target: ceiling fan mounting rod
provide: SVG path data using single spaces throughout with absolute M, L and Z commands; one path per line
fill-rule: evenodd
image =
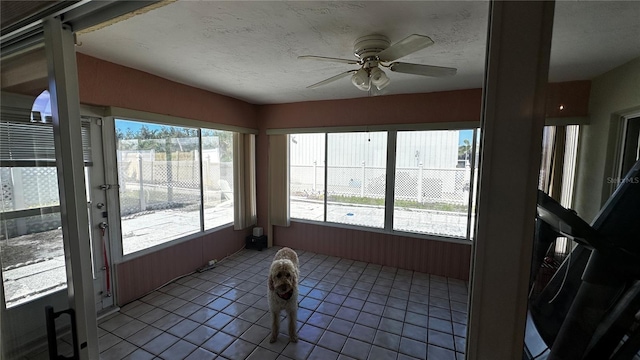
M 357 39 L 354 44 L 354 55 L 360 59 L 366 60 L 368 58 L 373 57 L 380 52 L 384 50 L 390 46 L 390 42 L 388 38 L 383 35 L 376 34 L 362 37 Z
M 361 59 L 362 65 L 365 69 L 373 68 L 378 66 L 379 62 L 378 58 L 375 56 L 371 56 Z

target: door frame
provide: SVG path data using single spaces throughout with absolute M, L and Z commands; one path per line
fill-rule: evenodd
M 89 169 L 89 180 L 88 189 L 90 200 L 88 204 L 89 214 L 89 221 L 92 243 L 92 255 L 94 286 L 94 292 L 97 314 L 99 318 L 118 310 L 116 303 L 116 293 L 113 280 L 113 248 L 114 238 L 111 230 L 109 218 L 110 201 L 107 196 L 108 192 L 104 187 L 106 183 L 105 174 L 110 171 L 105 166 L 103 127 L 104 122 L 102 116 L 97 115 L 98 111 L 83 106 L 82 121 L 90 121 L 91 147 L 92 165 Z M 100 226 L 101 222 L 108 226 L 103 231 Z M 108 263 L 105 265 L 105 257 Z
M 623 178 L 626 174 L 622 173 L 625 152 L 627 131 L 629 120 L 637 118 L 640 118 L 640 108 L 635 108 L 624 112 L 620 112 L 615 114 L 618 119 L 618 134 L 616 151 L 614 164 L 615 164 L 614 173 L 611 178 L 618 179 Z M 610 188 L 610 193 L 612 194 L 618 184 L 617 182 L 609 184 Z

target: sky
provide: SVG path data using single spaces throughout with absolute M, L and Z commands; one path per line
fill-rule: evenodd
M 470 144 L 472 144 L 473 130 L 461 130 L 459 133 L 459 145 L 463 145 L 465 139 L 469 141 Z
M 138 132 L 143 125 L 147 127 L 150 130 L 160 130 L 163 126 L 150 123 L 145 123 L 133 121 L 126 120 L 116 119 L 115 124 L 115 128 L 125 133 L 128 128 L 134 133 Z

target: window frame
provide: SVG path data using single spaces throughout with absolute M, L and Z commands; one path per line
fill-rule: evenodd
M 202 132 L 200 127 L 191 127 L 169 124 L 162 124 L 150 123 L 145 121 L 125 119 L 118 117 L 114 119 L 114 131 L 117 127 L 117 121 L 134 122 L 143 126 L 148 124 L 166 127 L 170 130 L 181 130 L 196 131 L 196 136 L 187 139 L 197 139 L 198 143 L 197 148 L 200 153 L 198 156 L 198 160 L 199 171 L 198 169 L 197 188 L 200 193 L 197 197 L 199 213 L 197 217 L 198 223 L 196 226 L 195 222 L 188 221 L 189 225 L 185 230 L 186 234 L 175 238 L 160 239 L 162 242 L 137 250 L 128 253 L 124 253 L 125 247 L 125 240 L 123 235 L 119 237 L 120 247 L 120 254 L 124 257 L 149 249 L 153 249 L 165 243 L 171 243 L 175 240 L 189 237 L 195 234 L 203 233 L 204 228 L 203 215 L 203 205 L 202 201 L 203 185 L 202 173 L 200 169 L 202 168 L 202 159 L 201 152 Z M 120 218 L 119 226 L 122 230 L 122 213 L 123 209 L 122 207 L 121 179 L 118 179 L 117 188 L 119 197 L 118 208 L 118 214 Z M 171 142 L 178 139 L 173 136 L 163 139 L 154 139 L 153 142 Z M 116 155 L 116 175 L 121 173 L 117 159 L 119 155 Z M 172 187 L 168 186 L 160 190 L 162 193 L 165 189 L 170 194 Z M 169 156 L 173 150 L 167 154 L 167 165 L 169 165 Z M 118 151 L 118 140 L 116 137 L 116 151 Z M 182 162 L 178 158 L 178 169 Z M 140 167 L 139 172 L 142 179 L 142 170 Z M 138 192 L 138 189 L 133 188 L 133 193 Z M 140 198 L 138 194 L 136 201 Z M 168 170 L 169 175 L 172 172 Z M 147 209 L 141 209 L 142 212 Z M 137 156 L 140 156 L 139 151 Z M 168 201 L 171 199 L 168 196 Z M 133 152 L 141 150 L 138 149 Z M 173 182 L 173 180 L 168 181 Z
M 158 125 L 186 127 L 198 129 L 200 144 L 200 151 L 202 150 L 201 129 L 205 129 L 243 133 L 258 134 L 258 130 L 247 128 L 197 120 L 142 111 L 112 107 L 105 109 L 106 116 L 103 117 L 102 135 L 103 139 L 105 170 L 117 170 L 116 154 L 117 148 L 116 143 L 115 120 L 118 119 L 130 121 L 143 122 Z M 128 254 L 123 254 L 119 191 L 107 191 L 108 220 L 111 225 L 109 229 L 112 237 L 112 245 L 113 263 L 118 264 L 172 247 L 176 245 L 190 241 L 227 228 L 233 228 L 235 221 L 208 229 L 204 229 L 203 215 L 203 201 L 200 202 L 200 231 L 177 238 Z M 105 171 L 105 184 L 118 184 L 118 178 L 117 171 Z M 202 157 L 200 157 L 200 193 L 201 201 L 203 196 L 202 171 Z M 118 190 L 116 185 L 115 190 Z
M 477 170 L 477 157 L 479 144 L 477 140 L 480 126 L 479 122 L 469 121 L 469 122 L 414 124 L 363 126 L 313 128 L 267 129 L 267 135 L 288 134 L 325 133 L 325 162 L 324 167 L 325 185 L 324 191 L 326 195 L 327 179 L 327 165 L 326 156 L 328 149 L 327 142 L 329 133 L 387 131 L 386 178 L 384 228 L 379 228 L 333 222 L 327 221 L 327 202 L 325 197 L 324 204 L 324 221 L 318 221 L 291 217 L 291 221 L 316 225 L 347 229 L 353 229 L 370 232 L 416 238 L 442 241 L 463 244 L 469 244 L 473 242 L 473 233 L 471 229 L 475 223 L 473 215 L 475 211 L 474 191 L 478 188 L 472 184 L 478 181 Z M 472 146 L 471 173 L 469 200 L 469 206 L 467 212 L 467 228 L 465 237 L 457 237 L 397 230 L 393 230 L 393 219 L 395 207 L 394 195 L 395 191 L 395 175 L 397 135 L 401 131 L 437 131 L 440 130 L 473 130 Z

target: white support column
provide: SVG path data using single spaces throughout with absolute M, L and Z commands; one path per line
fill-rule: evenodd
M 54 136 L 58 175 L 63 237 L 68 283 L 69 306 L 75 310 L 80 360 L 99 359 L 96 314 L 91 264 L 87 203 L 85 188 L 84 168 L 77 70 L 73 35 L 71 30 L 62 24 L 58 18 L 49 18 L 44 21 L 44 30 L 52 108 Z
M 491 1 L 486 69 L 483 99 L 481 163 L 477 229 L 472 269 L 471 294 L 466 359 L 506 360 L 521 359 L 523 354 L 523 341 L 527 307 L 528 284 L 533 243 L 538 177 L 541 153 L 541 145 L 545 114 L 545 100 L 554 10 L 555 3 L 551 1 Z

